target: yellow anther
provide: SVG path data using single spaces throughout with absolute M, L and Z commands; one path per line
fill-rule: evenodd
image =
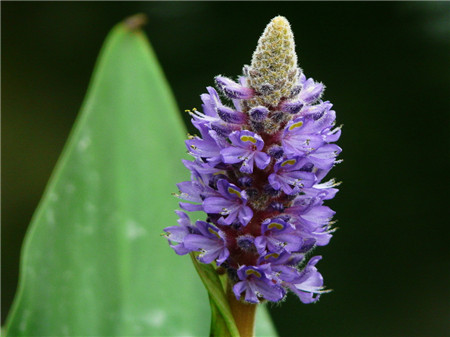
M 245 142 L 249 141 L 250 142 L 254 144 L 258 143 L 257 142 L 257 141 L 254 137 L 248 136 L 241 136 L 240 139 Z
M 242 197 L 240 192 L 232 188 L 233 187 L 228 187 L 228 192 L 232 194 L 234 194 L 238 196 L 240 198 Z
M 268 225 L 268 229 L 271 229 L 276 228 L 280 230 L 284 228 L 285 227 L 281 224 L 274 222 L 273 222 Z
M 289 127 L 289 131 L 291 131 L 296 128 L 302 127 L 303 123 L 304 122 L 300 121 L 298 122 L 293 124 Z
M 285 161 L 280 165 L 283 167 L 287 165 L 294 165 L 296 163 L 296 159 L 290 159 Z
M 248 269 L 246 272 L 246 275 L 252 275 L 252 274 L 259 278 L 261 278 L 262 275 L 257 271 L 252 269 Z
M 276 253 L 272 253 L 267 255 L 263 258 L 266 260 L 267 260 L 272 257 L 274 258 L 278 258 L 279 256 L 280 255 Z
M 210 227 L 208 227 L 208 231 L 212 234 L 216 236 L 217 238 L 221 239 L 220 235 L 215 230 Z

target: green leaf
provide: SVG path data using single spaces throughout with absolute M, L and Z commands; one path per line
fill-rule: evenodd
M 23 247 L 19 289 L 7 322 L 7 336 L 204 336 L 208 334 L 210 317 L 206 293 L 188 257 L 177 256 L 160 235 L 164 227 L 176 224 L 177 201 L 170 193 L 176 190 L 175 184 L 190 177 L 180 161 L 185 154 L 184 140 L 185 130 L 169 88 L 148 42 L 132 21 L 114 27 L 101 52 L 87 96 L 75 125 L 32 221 Z
M 139 16 L 115 27 L 109 35 L 101 52 L 86 98 L 71 134 L 33 218 L 23 246 L 19 285 L 17 294 L 6 324 L 7 336 L 206 336 L 209 330 L 210 317 L 206 293 L 187 256 L 181 257 L 175 254 L 160 235 L 164 227 L 176 224 L 175 210 L 178 202 L 169 194 L 176 189 L 175 183 L 188 179 L 188 173 L 180 163 L 185 154 L 184 140 L 185 129 L 179 116 L 175 102 L 154 54 L 143 33 L 139 29 Z M 257 336 L 276 336 L 266 318 L 262 317 L 264 326 L 257 323 Z M 225 319 L 216 326 L 225 326 Z

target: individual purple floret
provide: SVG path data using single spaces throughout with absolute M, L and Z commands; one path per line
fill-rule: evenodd
M 185 239 L 187 235 L 194 233 L 198 233 L 198 231 L 191 223 L 189 218 L 187 214 L 181 211 L 175 211 L 179 217 L 178 224 L 181 226 L 173 226 L 165 228 L 166 236 L 170 243 L 170 245 L 178 255 L 184 255 L 192 251 L 192 250 L 186 247 L 185 243 Z
M 301 170 L 307 162 L 299 158 L 293 158 L 277 162 L 274 166 L 274 173 L 269 175 L 268 180 L 271 186 L 276 190 L 280 190 L 289 195 L 298 194 L 303 187 L 311 187 L 314 183 L 316 179 L 315 175 L 311 172 L 306 172 Z
M 223 162 L 229 164 L 233 164 L 242 162 L 240 169 L 241 172 L 248 173 L 253 173 L 254 162 L 259 169 L 265 169 L 270 162 L 270 156 L 262 151 L 264 146 L 264 142 L 260 136 L 250 131 L 245 130 L 243 131 L 235 131 L 228 136 L 232 146 L 222 149 L 221 152 Z
M 250 207 L 246 205 L 247 199 L 245 191 L 241 191 L 236 185 L 229 183 L 226 179 L 222 179 L 217 182 L 217 190 L 220 196 L 206 198 L 203 202 L 203 210 L 207 213 L 215 213 L 225 216 L 219 219 L 219 223 L 223 225 L 230 225 L 237 219 L 242 226 L 244 226 L 249 222 L 253 215 L 253 212 Z
M 215 78 L 218 90 L 207 86 L 207 93 L 201 95 L 202 111 L 189 111 L 198 134 L 186 140 L 186 146 L 194 161 L 183 161 L 191 175 L 190 180 L 178 183 L 180 208 L 188 212 L 202 211 L 204 216 L 193 224 L 185 212 L 177 211 L 179 226 L 166 227 L 165 232 L 171 246 L 179 256 L 192 252 L 201 263 L 212 263 L 228 273 L 229 288 L 233 296 L 240 301 L 255 303 L 266 301 L 279 302 L 290 290 L 304 303 L 316 302 L 325 291 L 322 277 L 316 266 L 321 256 L 310 257 L 312 249 L 328 244 L 334 232 L 332 217 L 336 213 L 324 203 L 336 196 L 338 183 L 324 179 L 335 165 L 340 162 L 337 158 L 342 149 L 334 143 L 340 138 L 341 129 L 335 125 L 336 115 L 331 102 L 321 100 L 325 85 L 306 77 L 298 66 L 293 37 L 289 24 L 285 18 L 276 16 L 266 28 L 253 55 L 251 64 L 244 67 L 243 75 L 236 80 L 221 76 Z
M 229 98 L 240 99 L 247 99 L 251 98 L 254 94 L 254 90 L 237 83 L 228 78 L 221 76 L 216 76 L 216 82 L 219 87 Z
M 200 250 L 199 260 L 204 263 L 208 264 L 215 260 L 219 266 L 221 264 L 229 257 L 229 252 L 226 246 L 225 238 L 225 234 L 212 224 L 202 221 L 196 221 L 196 227 L 198 230 L 199 234 L 189 234 L 184 237 L 184 244 L 185 248 L 191 251 Z
M 315 266 L 320 259 L 321 261 L 322 256 L 316 256 L 311 258 L 307 264 L 300 273 L 299 276 L 290 282 L 286 282 L 286 284 L 290 290 L 294 292 L 300 299 L 304 303 L 311 303 L 317 301 L 322 293 L 330 292 L 323 289 L 323 278 Z
M 263 255 L 266 251 L 274 253 L 280 253 L 284 251 L 289 253 L 299 251 L 302 245 L 303 241 L 301 237 L 294 234 L 295 229 L 294 225 L 279 218 L 267 219 L 261 224 L 261 236 L 258 236 L 255 240 L 255 246 L 259 254 Z
M 242 293 L 245 293 L 245 301 L 252 303 L 259 303 L 261 297 L 271 301 L 276 302 L 282 299 L 285 294 L 285 290 L 279 285 L 273 282 L 271 276 L 272 272 L 269 265 L 265 264 L 257 267 L 255 266 L 242 266 L 238 269 L 237 274 L 240 281 L 234 285 L 233 290 L 237 299 L 239 299 Z

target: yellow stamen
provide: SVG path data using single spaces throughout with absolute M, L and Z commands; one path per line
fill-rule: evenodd
M 259 278 L 261 278 L 262 275 L 258 272 L 252 269 L 248 269 L 246 272 L 246 275 L 252 275 L 252 274 Z
M 278 258 L 279 256 L 280 255 L 276 253 L 272 253 L 267 255 L 263 258 L 266 260 L 272 257 L 274 258 Z
M 250 142 L 254 144 L 256 144 L 257 140 L 253 137 L 249 136 L 241 136 L 240 139 L 245 142 L 249 141 Z
M 303 124 L 303 122 L 301 121 L 298 122 L 293 124 L 289 127 L 289 131 L 292 131 L 293 129 L 301 127 Z
M 280 165 L 283 167 L 287 165 L 294 165 L 296 163 L 296 159 L 290 159 L 285 161 Z
M 273 222 L 269 224 L 267 228 L 270 229 L 276 228 L 280 230 L 284 228 L 285 227 L 281 224 L 274 222 Z
M 221 239 L 220 235 L 215 230 L 210 227 L 208 227 L 208 231 L 212 234 L 216 236 L 217 238 Z
M 231 187 L 228 187 L 228 191 L 229 193 L 237 195 L 239 198 L 243 198 L 242 197 L 240 192 L 236 190 Z

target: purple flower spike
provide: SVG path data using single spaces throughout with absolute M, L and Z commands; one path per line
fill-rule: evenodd
M 177 184 L 181 208 L 187 212 L 201 211 L 204 216 L 193 225 L 185 213 L 178 210 L 179 225 L 166 228 L 166 239 L 179 256 L 195 251 L 199 262 L 220 266 L 227 271 L 229 284 L 238 300 L 251 303 L 266 301 L 279 302 L 289 289 L 297 295 L 303 303 L 315 302 L 324 291 L 322 277 L 315 266 L 321 257 L 305 258 L 312 249 L 328 244 L 335 230 L 332 226 L 335 212 L 323 203 L 336 196 L 338 183 L 333 180 L 321 182 L 334 166 L 340 162 L 337 158 L 342 149 L 335 143 L 341 135 L 341 128 L 335 126 L 336 114 L 330 102 L 321 100 L 325 85 L 306 77 L 298 66 L 293 35 L 289 24 L 284 17 L 276 17 L 269 23 L 259 41 L 249 66 L 245 66 L 237 82 L 221 75 L 215 78 L 218 89 L 226 96 L 223 103 L 216 89 L 207 86 L 207 92 L 201 95 L 202 111 L 189 111 L 198 134 L 185 141 L 188 152 L 195 159 L 182 162 L 190 172 L 192 179 Z
M 237 274 L 241 281 L 235 284 L 233 288 L 233 292 L 238 300 L 240 299 L 242 293 L 245 292 L 245 301 L 252 303 L 260 303 L 260 298 L 264 298 L 270 301 L 276 302 L 280 300 L 284 297 L 285 293 L 284 289 L 266 276 L 266 273 L 270 274 L 271 273 L 269 265 L 263 265 L 258 267 L 254 266 L 247 266 L 243 265 L 238 269 Z
M 264 142 L 260 136 L 252 132 L 244 130 L 246 131 L 237 131 L 232 133 L 229 138 L 233 146 L 221 150 L 222 158 L 224 163 L 233 164 L 243 162 L 239 171 L 246 173 L 253 173 L 254 162 L 258 168 L 263 169 L 270 163 L 270 156 L 261 151 L 264 145 Z
M 237 83 L 226 77 L 221 76 L 217 76 L 215 79 L 217 84 L 220 88 L 229 98 L 236 99 L 248 99 L 253 97 L 254 93 L 253 89 L 243 86 Z
M 201 252 L 198 258 L 201 262 L 208 264 L 215 260 L 216 260 L 219 265 L 223 263 L 229 256 L 229 252 L 226 246 L 225 238 L 225 234 L 216 227 L 203 221 L 197 221 L 196 224 L 199 234 L 189 234 L 184 237 L 184 245 L 188 250 L 193 251 L 200 250 Z
M 220 196 L 216 197 L 208 197 L 203 202 L 203 208 L 206 213 L 220 214 L 227 217 L 221 219 L 220 223 L 226 225 L 230 225 L 237 219 L 239 220 L 240 224 L 244 226 L 248 224 L 253 215 L 253 212 L 250 207 L 246 206 L 247 200 L 245 192 L 241 191 L 235 184 L 230 184 L 227 180 L 222 179 L 217 182 L 217 186 Z

